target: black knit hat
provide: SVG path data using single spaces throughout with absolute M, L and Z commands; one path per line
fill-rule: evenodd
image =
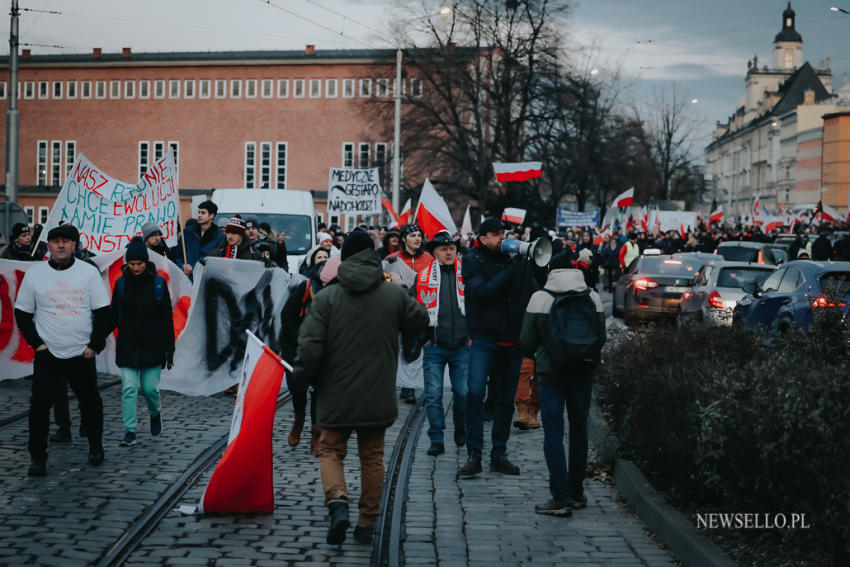
M 344 261 L 355 254 L 364 250 L 370 249 L 374 250 L 374 242 L 366 231 L 355 229 L 348 235 L 343 244 L 341 251 L 341 259 Z
M 481 224 L 477 233 L 482 236 L 488 233 L 498 233 L 504 230 L 506 228 L 500 219 L 493 217 L 484 220 Z
M 570 257 L 570 253 L 566 251 L 558 254 L 551 259 L 549 265 L 549 270 L 564 269 L 574 269 L 574 264 Z
M 143 261 L 147 262 L 149 259 L 148 251 L 144 242 L 140 236 L 134 236 L 127 246 L 125 255 L 125 259 L 127 262 L 134 261 Z
M 48 233 L 47 238 L 48 241 L 60 238 L 64 238 L 72 241 L 79 242 L 79 233 L 75 226 L 68 223 L 65 223 L 51 229 Z
M 11 239 L 13 240 L 17 238 L 23 234 L 29 233 L 30 229 L 28 225 L 23 223 L 17 223 L 13 225 L 11 232 Z

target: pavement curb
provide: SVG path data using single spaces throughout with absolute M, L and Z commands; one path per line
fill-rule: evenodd
M 636 465 L 617 456 L 619 443 L 615 435 L 611 432 L 599 407 L 594 400 L 591 407 L 589 423 L 589 438 L 598 451 L 601 463 L 614 466 L 614 479 L 617 488 L 636 513 L 649 529 L 655 533 L 686 566 L 735 567 L 736 563 L 728 558 L 721 548 L 708 537 L 698 532 L 694 526 L 682 513 L 666 502 L 663 496 L 658 493 Z

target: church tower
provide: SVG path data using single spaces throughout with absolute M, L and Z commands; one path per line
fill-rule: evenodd
M 775 36 L 774 43 L 774 49 L 773 68 L 780 69 L 791 72 L 800 67 L 803 61 L 802 50 L 803 41 L 801 35 L 795 30 L 795 13 L 789 0 L 787 7 L 782 14 L 782 30 Z

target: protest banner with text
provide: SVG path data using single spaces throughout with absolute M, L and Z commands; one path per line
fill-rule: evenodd
M 327 208 L 329 214 L 335 214 L 368 215 L 381 213 L 381 197 L 383 190 L 380 184 L 378 169 L 330 168 L 329 174 Z

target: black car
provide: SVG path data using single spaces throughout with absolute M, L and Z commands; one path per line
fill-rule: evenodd
M 720 243 L 715 251 L 715 254 L 722 256 L 724 260 L 731 261 L 773 265 L 777 265 L 777 261 L 772 248 L 769 243 L 746 241 L 725 241 Z

